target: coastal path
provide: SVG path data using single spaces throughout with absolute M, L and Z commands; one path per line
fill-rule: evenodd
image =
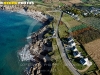
M 77 71 L 69 60 L 67 54 L 65 52 L 64 48 L 60 39 L 58 36 L 58 26 L 60 22 L 61 18 L 63 14 L 63 13 L 62 11 L 57 25 L 55 30 L 56 36 L 56 38 L 57 44 L 59 48 L 61 56 L 66 67 L 67 66 L 69 69 L 73 74 L 74 75 L 79 75 L 81 74 Z

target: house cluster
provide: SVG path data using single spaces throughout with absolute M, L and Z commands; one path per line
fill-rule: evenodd
M 73 12 L 67 11 L 65 12 L 73 18 L 79 21 L 80 19 L 78 15 L 79 14 L 74 14 Z
M 87 59 L 89 58 L 84 58 L 81 54 L 81 52 L 79 52 L 76 46 L 76 43 L 75 43 L 73 38 L 70 36 L 67 38 L 68 44 L 68 46 L 64 48 L 67 50 L 71 50 L 73 54 L 74 58 L 79 58 L 80 59 L 79 62 L 83 65 L 91 66 L 89 65 L 93 64 Z
M 51 59 L 50 61 L 50 56 L 47 54 L 52 51 L 52 42 L 48 39 L 43 39 L 44 32 L 49 28 L 45 27 L 41 29 L 41 30 L 36 33 L 34 33 L 31 35 L 31 39 L 32 41 L 29 48 L 31 54 L 35 57 L 32 58 L 36 60 L 34 61 L 35 60 L 31 60 L 32 63 L 34 63 L 31 67 L 28 72 L 29 75 L 49 75 L 52 64 Z
M 99 14 L 100 14 L 100 8 L 91 6 L 77 6 L 73 7 L 76 8 L 80 11 L 81 15 L 86 16 L 90 16 L 95 15 L 95 16 Z M 80 18 L 79 18 L 77 13 L 76 15 L 74 11 L 70 11 L 66 9 L 65 13 L 69 14 L 70 16 L 77 20 L 80 20 Z
M 76 6 L 76 8 L 77 8 L 84 11 L 82 14 L 85 16 L 87 16 L 92 13 L 92 14 L 96 15 L 100 14 L 100 8 L 98 8 L 91 6 Z
M 87 15 L 89 13 L 94 13 L 92 14 L 96 15 L 100 14 L 100 8 L 91 7 L 86 10 L 87 12 L 86 11 Z

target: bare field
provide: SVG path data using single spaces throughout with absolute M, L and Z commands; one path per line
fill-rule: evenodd
M 69 0 L 69 2 L 74 4 L 77 3 L 82 3 L 82 1 L 80 0 Z
M 68 27 L 69 28 L 75 27 L 76 26 L 81 25 L 81 23 L 74 19 L 69 15 L 64 13 L 62 18 L 61 19 Z
M 71 28 L 76 26 L 81 25 L 81 23 L 75 20 L 70 21 L 67 23 L 69 23 Z
M 84 44 L 84 46 L 87 52 L 95 62 L 100 70 L 100 39 L 96 39 L 98 40 L 95 40 L 86 44 Z
M 59 0 L 61 1 L 57 0 L 52 0 L 52 2 L 55 4 L 61 2 L 65 4 L 69 5 L 81 3 L 83 2 L 80 0 Z M 47 3 L 51 3 L 51 1 L 51 0 L 42 0 Z
M 63 0 L 59 2 L 61 2 L 67 4 L 67 5 L 74 4 L 82 3 L 82 1 L 80 0 L 75 0 L 63 1 Z

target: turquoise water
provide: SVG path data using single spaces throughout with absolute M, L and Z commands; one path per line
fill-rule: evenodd
M 16 13 L 13 12 L 13 13 L 5 11 L 0 11 L 0 75 L 26 75 L 22 73 L 24 72 L 23 71 L 26 69 L 24 68 L 28 65 L 25 63 L 20 61 L 18 57 L 18 50 L 21 50 L 22 46 L 23 48 L 26 43 L 27 43 L 26 38 L 29 32 L 30 33 L 32 31 L 37 31 L 42 25 L 42 24 L 31 18 L 27 16 Z

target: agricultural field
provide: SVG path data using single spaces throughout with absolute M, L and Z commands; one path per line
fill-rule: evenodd
M 59 6 L 60 5 L 61 6 L 66 4 L 67 5 L 73 6 L 71 5 L 74 4 L 82 3 L 82 1 L 80 0 L 41 0 L 45 3 L 51 4 L 52 2 L 53 6 Z
M 94 27 L 95 28 L 100 29 L 100 18 L 90 17 L 86 17 L 88 18 L 83 18 L 82 21 L 83 22 L 90 26 Z
M 41 0 L 49 3 L 52 1 L 53 2 L 64 2 L 75 3 L 79 3 L 83 1 L 79 0 L 59 0 L 61 1 L 57 0 Z
M 87 4 L 93 5 L 97 5 L 100 4 L 100 0 L 80 0 L 83 2 Z
M 88 43 L 96 39 L 100 38 L 100 30 L 96 29 L 93 28 L 88 25 L 84 24 L 82 24 L 77 26 L 76 26 L 69 29 L 68 31 L 72 33 L 70 34 L 77 40 L 81 43 L 83 44 Z
M 84 44 L 84 46 L 87 52 L 95 62 L 100 70 L 100 39 L 96 39 L 98 40 L 95 40 L 86 44 Z
M 80 30 L 84 28 L 87 28 L 87 25 L 83 24 L 76 26 L 69 29 L 69 32 L 74 32 Z
M 98 30 L 92 29 L 94 28 L 90 28 L 85 31 L 81 33 L 80 33 L 76 36 L 74 36 L 79 42 L 83 44 L 88 43 L 96 39 L 100 38 L 100 31 Z
M 83 2 L 80 0 L 63 0 L 59 1 L 65 4 L 69 5 L 81 3 Z
M 70 15 L 64 13 L 62 19 L 61 20 L 69 27 L 67 28 L 72 28 L 72 27 L 80 25 L 81 23 L 72 18 Z

